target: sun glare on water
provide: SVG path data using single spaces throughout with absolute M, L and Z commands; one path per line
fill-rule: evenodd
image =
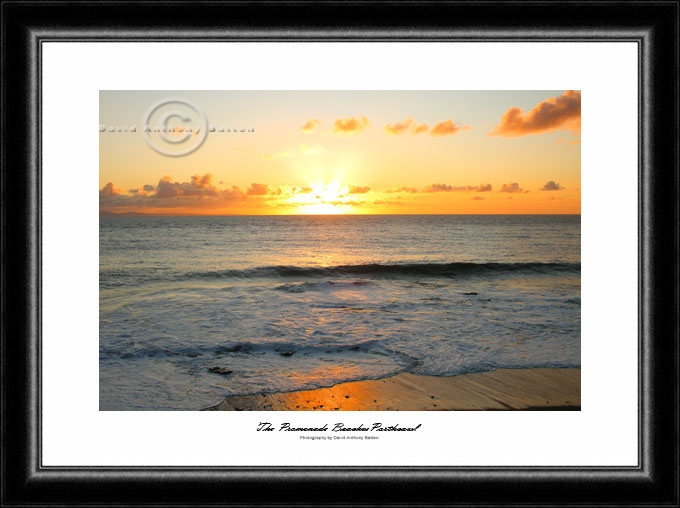
M 298 188 L 289 201 L 298 205 L 296 211 L 296 213 L 314 215 L 332 215 L 343 214 L 352 212 L 352 206 L 348 193 L 348 186 L 339 184 L 334 182 L 327 184 L 319 183 L 312 183 L 309 187 Z

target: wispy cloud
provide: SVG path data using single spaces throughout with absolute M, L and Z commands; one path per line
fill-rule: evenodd
M 385 190 L 384 193 L 415 193 L 419 192 L 417 188 L 399 186 L 401 187 L 396 187 Z
M 407 131 L 413 122 L 413 117 L 409 117 L 404 121 L 386 125 L 384 129 L 388 134 L 397 135 L 402 134 Z
M 369 126 L 369 122 L 367 117 L 363 116 L 358 118 L 352 117 L 341 119 L 337 119 L 334 124 L 333 133 L 338 134 L 346 134 L 359 133 Z
M 392 193 L 426 193 L 449 192 L 469 192 L 473 191 L 478 192 L 490 192 L 493 188 L 490 183 L 481 184 L 476 186 L 471 185 L 463 186 L 455 186 L 442 183 L 432 184 L 421 189 L 410 187 L 399 186 L 384 190 L 383 192 L 387 194 Z
M 343 200 L 337 199 L 339 200 L 330 199 L 332 200 L 322 200 L 321 203 L 324 204 L 344 206 L 361 206 L 366 204 L 366 202 L 361 200 Z
M 428 124 L 424 123 L 416 123 L 411 126 L 411 131 L 413 134 L 417 134 L 426 133 L 429 129 L 429 128 Z
M 402 198 L 396 197 L 398 198 L 386 199 L 381 199 L 373 201 L 371 204 L 377 206 L 389 205 L 396 206 L 404 206 L 408 204 L 400 199 Z
M 522 108 L 512 107 L 502 116 L 501 123 L 495 126 L 487 135 L 491 136 L 513 137 L 531 134 L 539 134 L 567 128 L 580 135 L 581 103 L 581 92 L 569 90 L 560 96 L 548 99 L 538 104 L 530 111 L 524 114 Z
M 450 185 L 444 184 L 432 184 L 424 188 L 423 188 L 421 192 L 431 193 L 438 192 L 451 192 L 457 189 Z
M 437 137 L 440 136 L 446 136 L 455 135 L 462 131 L 471 129 L 471 127 L 469 126 L 454 123 L 452 120 L 447 120 L 436 124 L 430 131 L 430 135 Z
M 321 154 L 324 150 L 324 148 L 320 145 L 310 145 L 312 146 L 302 143 L 301 143 L 299 147 L 300 152 L 305 155 L 316 155 Z
M 363 194 L 368 193 L 371 189 L 370 187 L 366 186 L 362 186 L 350 185 L 348 189 L 348 194 Z
M 492 187 L 491 184 L 484 184 L 477 186 L 453 186 L 445 184 L 432 184 L 422 189 L 421 192 L 427 193 L 442 192 L 467 192 L 471 191 L 482 192 L 486 192 L 491 191 Z
M 414 123 L 413 117 L 409 116 L 406 120 L 386 125 L 384 128 L 385 132 L 392 135 L 400 135 L 408 132 L 411 134 L 421 134 L 429 131 L 429 127 L 427 123 Z M 439 123 L 433 128 L 432 133 L 433 136 L 439 136 L 455 134 L 459 131 L 468 129 L 470 127 L 455 125 L 452 121 L 448 120 L 448 121 Z
M 301 127 L 301 131 L 304 133 L 308 134 L 312 133 L 316 131 L 320 128 L 320 122 L 316 119 L 310 119 Z
M 293 150 L 286 150 L 284 151 L 276 152 L 276 153 L 269 155 L 265 155 L 264 158 L 268 160 L 271 160 L 279 158 L 292 157 L 295 155 Z

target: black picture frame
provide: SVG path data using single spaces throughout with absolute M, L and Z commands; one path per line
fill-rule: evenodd
M 468 1 L 432 2 L 180 2 L 168 0 L 155 2 L 95 1 L 4 1 L 2 9 L 2 506 L 70 505 L 233 505 L 372 504 L 414 506 L 424 504 L 560 504 L 678 506 L 678 337 L 678 258 L 679 205 L 678 151 L 678 59 L 679 3 L 675 1 L 526 2 Z M 41 466 L 41 68 L 42 43 L 49 41 L 139 41 L 143 42 L 230 41 L 484 41 L 488 42 L 633 41 L 639 45 L 639 304 L 639 426 L 640 462 L 636 467 L 54 467 Z

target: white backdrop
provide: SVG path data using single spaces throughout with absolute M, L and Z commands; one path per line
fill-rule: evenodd
M 638 48 L 636 43 L 344 43 L 340 44 L 188 43 L 167 44 L 45 43 L 43 53 L 43 465 L 637 465 L 637 64 Z M 304 412 L 98 412 L 98 111 L 99 89 L 218 90 L 331 89 L 415 90 L 580 89 L 582 94 L 582 408 L 580 412 Z M 309 426 L 342 421 L 348 425 L 378 421 L 404 426 L 423 425 L 416 433 L 383 433 L 377 441 L 302 441 L 297 433 L 255 432 L 259 421 Z

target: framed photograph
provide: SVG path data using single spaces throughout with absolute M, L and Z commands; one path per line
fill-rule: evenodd
M 385 411 L 559 409 L 580 410 L 580 135 L 581 91 L 118 91 L 104 90 L 99 97 L 100 222 L 99 227 L 99 410 Z M 517 167 L 503 162 L 530 146 L 534 153 Z M 505 104 L 531 104 L 523 115 Z M 333 110 L 364 113 L 340 118 Z M 448 118 L 453 111 L 472 120 Z M 185 176 L 166 175 L 170 166 Z M 213 168 L 212 172 L 194 173 L 197 167 Z
M 547 3 L 513 2 L 335 3 L 3 2 L 3 294 L 2 505 L 80 504 L 143 505 L 319 505 L 545 504 L 678 505 L 678 2 Z

